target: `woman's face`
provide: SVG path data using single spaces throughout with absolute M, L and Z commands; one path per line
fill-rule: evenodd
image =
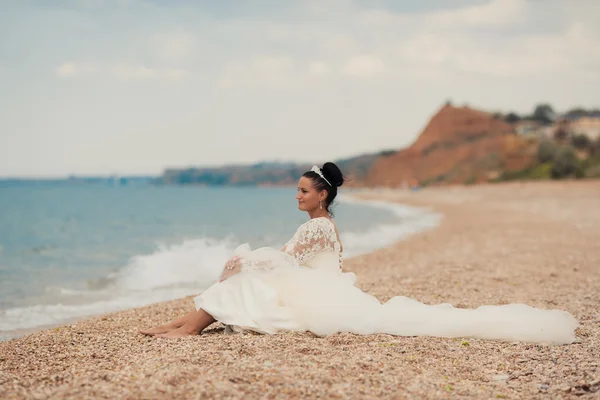
M 310 178 L 302 177 L 299 180 L 298 185 L 297 194 L 296 198 L 298 202 L 298 209 L 304 211 L 311 211 L 317 209 L 319 206 L 319 201 L 325 200 L 327 192 L 324 190 L 320 193 L 313 187 L 313 182 Z

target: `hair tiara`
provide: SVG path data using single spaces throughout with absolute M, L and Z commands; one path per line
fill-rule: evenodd
M 320 168 L 316 165 L 314 165 L 311 170 L 312 171 L 319 175 L 325 182 L 329 184 L 329 186 L 333 187 L 333 186 L 324 176 Z

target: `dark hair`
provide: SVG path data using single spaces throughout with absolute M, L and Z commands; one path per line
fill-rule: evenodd
M 341 171 L 337 165 L 332 162 L 327 162 L 321 167 L 321 171 L 325 179 L 323 179 L 320 175 L 313 171 L 307 171 L 301 176 L 311 179 L 316 190 L 319 191 L 326 190 L 328 194 L 325 200 L 325 209 L 332 215 L 330 208 L 337 195 L 337 188 L 343 185 L 345 179 L 343 176 Z

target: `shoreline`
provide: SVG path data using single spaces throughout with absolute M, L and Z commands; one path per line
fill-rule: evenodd
M 357 273 L 357 286 L 384 301 L 395 295 L 403 295 L 428 304 L 450 303 L 458 307 L 474 308 L 486 304 L 524 303 L 541 308 L 559 309 L 571 312 L 580 323 L 575 345 L 548 346 L 469 339 L 338 334 L 321 339 L 307 333 L 225 335 L 221 326 L 210 327 L 204 335 L 175 341 L 162 341 L 138 335 L 137 328 L 152 326 L 179 315 L 192 308 L 190 297 L 102 316 L 0 343 L 0 395 L 17 398 L 39 396 L 97 398 L 132 397 L 170 398 L 195 396 L 216 398 L 295 397 L 398 397 L 439 398 L 451 395 L 492 398 L 532 398 L 592 395 L 600 389 L 600 316 L 596 308 L 600 301 L 600 248 L 600 184 L 596 182 L 560 182 L 554 183 L 498 184 L 467 187 L 433 188 L 410 193 L 393 190 L 361 191 L 359 197 L 390 200 L 433 209 L 445 215 L 438 228 L 419 233 L 386 247 L 345 261 L 345 269 Z
M 384 248 L 391 246 L 400 241 L 405 240 L 412 235 L 426 230 L 433 229 L 437 227 L 442 216 L 429 209 L 391 201 L 380 201 L 369 199 L 362 199 L 356 196 L 357 190 L 350 193 L 344 193 L 340 203 L 360 204 L 361 206 L 379 209 L 383 209 L 397 216 L 400 214 L 401 218 L 405 210 L 411 209 L 414 213 L 411 217 L 417 217 L 423 220 L 422 226 L 412 228 L 407 232 L 398 232 L 395 238 L 389 240 L 373 249 L 369 249 L 365 252 L 361 252 L 355 253 L 343 262 L 349 262 L 356 257 L 370 254 Z M 147 306 L 159 304 L 167 304 L 170 302 L 188 298 L 194 295 L 189 295 L 183 297 L 151 303 L 142 306 L 125 308 L 119 310 L 102 312 L 74 317 L 69 318 L 59 322 L 41 325 L 40 326 L 0 331 L 0 343 L 20 338 L 33 333 L 45 331 L 70 325 L 87 320 Z M 400 223 L 389 226 L 393 230 L 399 230 Z M 380 224 L 374 227 L 379 228 Z

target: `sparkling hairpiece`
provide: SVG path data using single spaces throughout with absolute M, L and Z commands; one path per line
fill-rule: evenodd
M 311 170 L 312 171 L 316 173 L 324 180 L 330 185 L 328 186 L 333 186 L 324 176 L 321 170 L 318 166 L 314 165 Z

